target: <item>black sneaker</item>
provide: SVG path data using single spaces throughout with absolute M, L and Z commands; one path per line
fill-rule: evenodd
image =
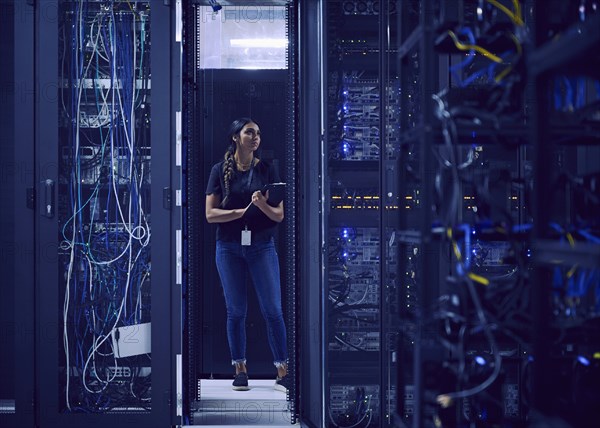
M 237 374 L 236 374 L 234 378 L 234 380 L 232 384 L 232 388 L 233 390 L 242 391 L 246 391 L 250 389 L 248 386 L 248 376 L 246 372 L 241 372 Z
M 291 379 L 289 375 L 285 375 L 283 378 L 277 377 L 275 382 L 274 389 L 279 391 L 286 392 L 289 390 L 291 383 Z

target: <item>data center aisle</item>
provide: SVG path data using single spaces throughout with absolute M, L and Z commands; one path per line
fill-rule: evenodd
M 289 427 L 291 418 L 285 393 L 273 389 L 275 379 L 267 380 L 249 379 L 249 391 L 232 391 L 231 386 L 232 380 L 223 380 L 219 379 L 207 380 L 202 379 L 201 383 L 202 399 L 199 404 L 199 408 L 194 414 L 194 426 L 211 427 L 236 426 L 269 427 Z

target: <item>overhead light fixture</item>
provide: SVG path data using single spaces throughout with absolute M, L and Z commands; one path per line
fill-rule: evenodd
M 260 48 L 285 48 L 288 44 L 288 40 L 284 38 L 248 38 L 246 39 L 230 39 L 230 46 L 233 47 Z
M 215 13 L 222 9 L 222 6 L 218 4 L 216 0 L 209 0 L 209 3 Z

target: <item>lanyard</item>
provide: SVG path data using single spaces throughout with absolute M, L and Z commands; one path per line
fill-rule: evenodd
M 251 163 L 250 172 L 248 176 L 247 187 L 247 191 L 250 191 L 250 189 L 252 181 L 254 164 L 254 158 L 253 158 Z
M 250 245 L 251 240 L 250 235 L 251 237 L 250 232 L 248 228 L 247 220 L 245 220 L 245 224 L 244 229 L 242 232 L 242 245 Z M 250 191 L 252 181 L 254 164 L 254 157 L 251 162 L 250 172 L 249 172 L 247 184 L 247 191 Z

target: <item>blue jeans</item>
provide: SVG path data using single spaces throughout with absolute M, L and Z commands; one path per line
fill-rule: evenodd
M 216 263 L 224 293 L 227 312 L 227 335 L 233 364 L 246 361 L 246 324 L 247 302 L 247 279 L 249 274 L 255 289 L 261 312 L 266 322 L 267 328 L 268 340 L 274 359 L 274 364 L 278 367 L 286 363 L 288 357 L 287 352 L 286 329 L 282 313 L 279 261 L 273 240 L 245 246 L 235 242 L 226 242 L 218 240 L 216 247 Z

